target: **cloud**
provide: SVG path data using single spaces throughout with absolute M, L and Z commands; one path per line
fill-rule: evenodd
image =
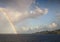
M 30 10 L 29 12 L 29 9 L 32 3 L 36 1 L 34 0 L 9 0 L 11 1 L 7 0 L 9 1 L 5 0 L 6 1 L 0 0 L 1 3 L 3 3 L 2 6 L 3 4 L 7 7 L 2 7 L 4 8 L 0 7 L 0 12 L 3 16 L 2 17 L 0 20 L 1 20 L 0 23 L 2 21 L 4 22 L 0 24 L 1 25 L 2 24 L 1 28 L 0 29 L 2 28 L 6 28 L 7 31 L 7 28 L 10 28 L 10 24 L 9 26 L 7 20 L 6 18 L 3 14 L 5 13 L 8 14 L 8 15 L 12 21 L 15 26 L 16 24 L 27 19 L 34 19 L 40 16 L 42 16 L 48 13 L 48 9 L 47 8 L 43 9 L 39 8 L 41 7 L 35 6 L 36 8 L 34 10 Z M 34 30 L 32 28 L 30 29 L 25 29 L 23 26 L 23 30 Z M 3 29 L 2 32 L 4 32 Z M 7 27 L 5 27 L 6 25 Z M 1 13 L 1 11 L 2 11 L 2 12 Z M 5 23 L 7 24 L 4 24 Z M 8 25 L 8 26 L 7 26 L 7 25 Z
M 28 31 L 30 29 L 27 27 L 22 27 L 22 31 Z
M 13 9 L 4 8 L 0 8 L 0 13 L 2 14 L 6 13 L 10 18 L 12 20 L 13 24 L 18 23 L 21 21 L 26 20 L 24 19 L 29 19 L 29 18 L 33 19 L 43 15 L 45 15 L 45 11 L 41 9 L 39 7 L 37 8 L 31 12 L 26 10 L 26 11 L 23 12 L 23 13 L 19 11 L 11 10 Z M 4 19 L 3 23 L 5 21 Z M 23 28 L 24 30 L 26 29 L 24 28 Z M 7 23 L 6 25 L 8 25 Z M 28 30 L 27 28 L 26 30 Z M 2 12 L 1 13 L 1 11 L 2 11 Z
M 10 33 L 14 33 L 14 32 L 11 27 L 9 23 L 6 18 L 7 17 L 3 17 L 1 16 L 2 19 L 0 19 L 0 34 L 5 34 Z
M 48 13 L 48 9 L 46 8 L 45 7 L 45 12 L 43 13 L 47 14 Z
M 49 28 L 56 28 L 57 26 L 57 24 L 55 23 L 51 23 L 50 25 L 49 23 Z
M 48 9 L 42 9 L 36 6 L 36 8 L 32 11 L 30 11 L 30 15 L 31 13 L 30 18 L 34 18 L 44 15 L 48 13 Z
M 43 15 L 48 13 L 48 9 L 43 9 L 43 10 L 37 6 L 35 6 L 36 8 L 34 10 L 30 11 L 28 11 L 29 8 L 34 1 L 35 3 L 35 0 L 14 0 L 8 1 L 10 0 L 6 1 L 8 0 L 4 1 L 1 0 L 2 3 L 5 3 L 7 8 L 3 8 L 3 10 L 5 10 L 7 14 L 11 17 L 11 19 L 14 23 L 22 21 L 29 18 L 35 18 Z M 1 9 L 1 8 L 0 7 L 0 9 Z
M 21 11 L 22 12 L 28 9 L 33 2 L 34 1 L 36 0 L 0 0 L 0 2 L 3 6 L 4 4 L 4 7 L 11 8 L 15 10 Z
M 60 20 L 60 12 L 59 10 L 56 14 L 56 21 L 59 22 Z
M 28 27 L 28 26 L 23 26 L 20 29 L 18 29 L 18 33 L 35 33 L 35 32 L 40 32 L 42 28 L 42 27 L 37 25 L 33 27 L 33 26 Z M 19 31 L 19 30 L 21 30 Z M 20 32 L 20 31 L 22 31 Z
M 55 21 L 54 22 L 58 24 L 57 28 L 60 29 L 60 11 L 58 11 L 60 10 L 56 11 L 55 16 Z
M 2 13 L 3 14 L 5 10 L 5 13 L 7 13 L 11 18 L 11 19 L 13 22 L 18 21 L 22 21 L 29 18 L 35 18 L 41 16 L 45 14 L 47 14 L 47 11 L 46 13 L 47 9 L 43 10 L 38 7 L 34 10 L 29 12 L 28 10 L 27 12 L 27 10 L 23 12 L 17 11 L 10 9 L 0 8 L 0 10 L 4 10 Z
M 35 32 L 41 32 L 41 31 L 53 31 L 53 30 L 56 30 L 60 28 L 60 25 L 54 22 L 51 23 L 49 25 L 44 25 L 45 26 L 37 25 L 33 27 L 33 26 L 28 27 L 28 26 L 22 26 L 20 30 L 21 30 L 21 33 L 35 33 Z M 17 32 L 20 33 L 20 32 Z M 19 31 L 19 30 L 18 30 Z

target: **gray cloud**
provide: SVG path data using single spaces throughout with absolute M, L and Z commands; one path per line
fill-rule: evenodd
M 28 8 L 31 6 L 32 3 L 33 3 L 33 0 L 6 0 L 4 1 L 4 0 L 0 0 L 2 4 L 2 3 L 7 6 L 5 8 L 0 7 L 0 12 L 2 10 L 2 12 L 1 12 L 3 14 L 4 12 L 7 13 L 10 17 L 14 25 L 15 25 L 20 22 L 25 20 L 25 19 L 29 19 L 29 18 L 34 19 L 37 18 L 37 17 L 42 16 L 48 13 L 48 9 L 42 9 L 37 6 L 36 7 L 34 10 L 28 11 Z M 7 22 L 6 18 L 0 21 L 3 21 L 3 23 L 0 24 L 1 26 L 0 30 L 1 30 L 1 32 L 3 32 L 3 33 L 7 33 L 8 31 L 11 32 L 12 31 L 13 32 L 11 29 L 9 23 Z M 30 30 L 33 32 L 34 31 L 35 33 L 36 29 L 33 30 L 33 31 L 31 29 L 29 29 L 29 32 L 30 32 Z M 21 31 L 21 27 L 20 29 L 19 32 L 23 32 L 23 31 Z M 17 31 L 19 30 L 16 27 Z M 2 17 L 5 17 L 5 16 L 2 16 Z M 7 31 L 7 29 L 10 29 Z M 5 25 L 4 23 L 6 23 Z M 1 29 L 1 28 L 3 28 Z M 2 24 L 2 25 L 1 25 Z M 3 29 L 4 28 L 4 29 Z M 10 31 L 9 31 L 10 30 Z
M 2 34 L 7 33 L 13 33 L 13 31 L 10 25 L 5 16 L 1 16 L 3 17 L 0 16 L 1 18 L 0 19 L 0 34 L 4 33 Z

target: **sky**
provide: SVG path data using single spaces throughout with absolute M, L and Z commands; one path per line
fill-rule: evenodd
M 60 19 L 60 0 L 0 0 L 0 35 L 1 33 L 4 34 L 14 34 L 12 33 L 16 34 L 14 33 L 19 34 L 25 34 L 28 33 L 26 34 L 32 33 L 44 31 L 50 31 L 60 29 L 60 21 L 59 23 Z

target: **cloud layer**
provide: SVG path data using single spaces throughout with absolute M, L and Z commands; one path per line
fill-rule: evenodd
M 4 10 L 2 13 L 3 15 L 4 11 L 6 11 L 4 12 L 10 16 L 12 21 L 14 22 L 18 21 L 22 21 L 29 18 L 34 18 L 44 15 L 48 13 L 48 9 L 45 9 L 43 10 L 38 7 L 36 7 L 33 11 L 29 11 L 27 10 L 23 12 L 17 11 L 10 9 L 5 8 L 7 9 L 4 8 L 0 8 L 0 10 Z
M 59 25 L 57 23 L 53 22 L 52 23 L 44 26 L 41 25 L 37 25 L 33 27 L 34 26 L 27 27 L 29 26 L 24 26 L 20 28 L 22 29 L 20 29 L 22 32 L 19 33 L 31 33 L 32 33 L 44 31 L 51 31 L 55 30 L 59 28 Z M 18 29 L 18 34 L 19 32 L 19 31 Z
M 2 26 L 1 28 L 0 29 L 1 31 L 0 31 L 1 32 L 5 33 L 6 32 L 7 34 L 7 29 L 7 28 L 11 28 L 10 27 L 9 21 L 8 23 L 7 20 L 5 16 L 3 15 L 4 13 L 8 14 L 8 15 L 12 21 L 15 26 L 16 24 L 27 19 L 34 19 L 41 16 L 46 15 L 48 13 L 48 9 L 47 8 L 43 9 L 39 8 L 41 7 L 35 6 L 35 9 L 34 10 L 30 10 L 29 12 L 29 8 L 31 5 L 35 0 L 34 1 L 32 0 L 16 0 L 6 1 L 8 0 L 5 1 L 1 0 L 2 3 L 6 5 L 6 7 L 2 8 L 1 6 L 0 9 L 0 14 L 3 16 L 0 16 L 1 17 L 1 21 L 4 21 L 0 25 L 2 24 Z M 25 30 L 31 30 L 33 28 L 29 29 L 25 28 L 27 29 L 24 28 L 26 27 L 23 27 L 24 32 Z M 8 33 L 11 33 L 14 31 L 10 32 L 10 30 Z M 3 29 L 1 30 L 1 29 L 2 28 L 5 28 L 5 30 Z M 6 23 L 5 25 L 4 23 Z M 2 12 L 1 13 L 1 11 L 2 11 Z M 8 24 L 9 24 L 9 25 L 8 26 Z M 6 26 L 7 27 L 5 27 L 5 26 Z M 17 28 L 16 27 L 16 29 L 17 29 Z M 34 29 L 34 31 L 35 31 L 35 30 Z M 4 25 L 4 27 L 3 26 Z

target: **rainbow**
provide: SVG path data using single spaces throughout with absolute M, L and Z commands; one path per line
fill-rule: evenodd
M 16 29 L 9 15 L 8 16 L 8 12 L 3 8 L 0 8 L 0 12 L 5 16 L 6 16 L 6 17 L 10 24 L 14 32 L 14 34 L 18 34 L 17 33 Z

